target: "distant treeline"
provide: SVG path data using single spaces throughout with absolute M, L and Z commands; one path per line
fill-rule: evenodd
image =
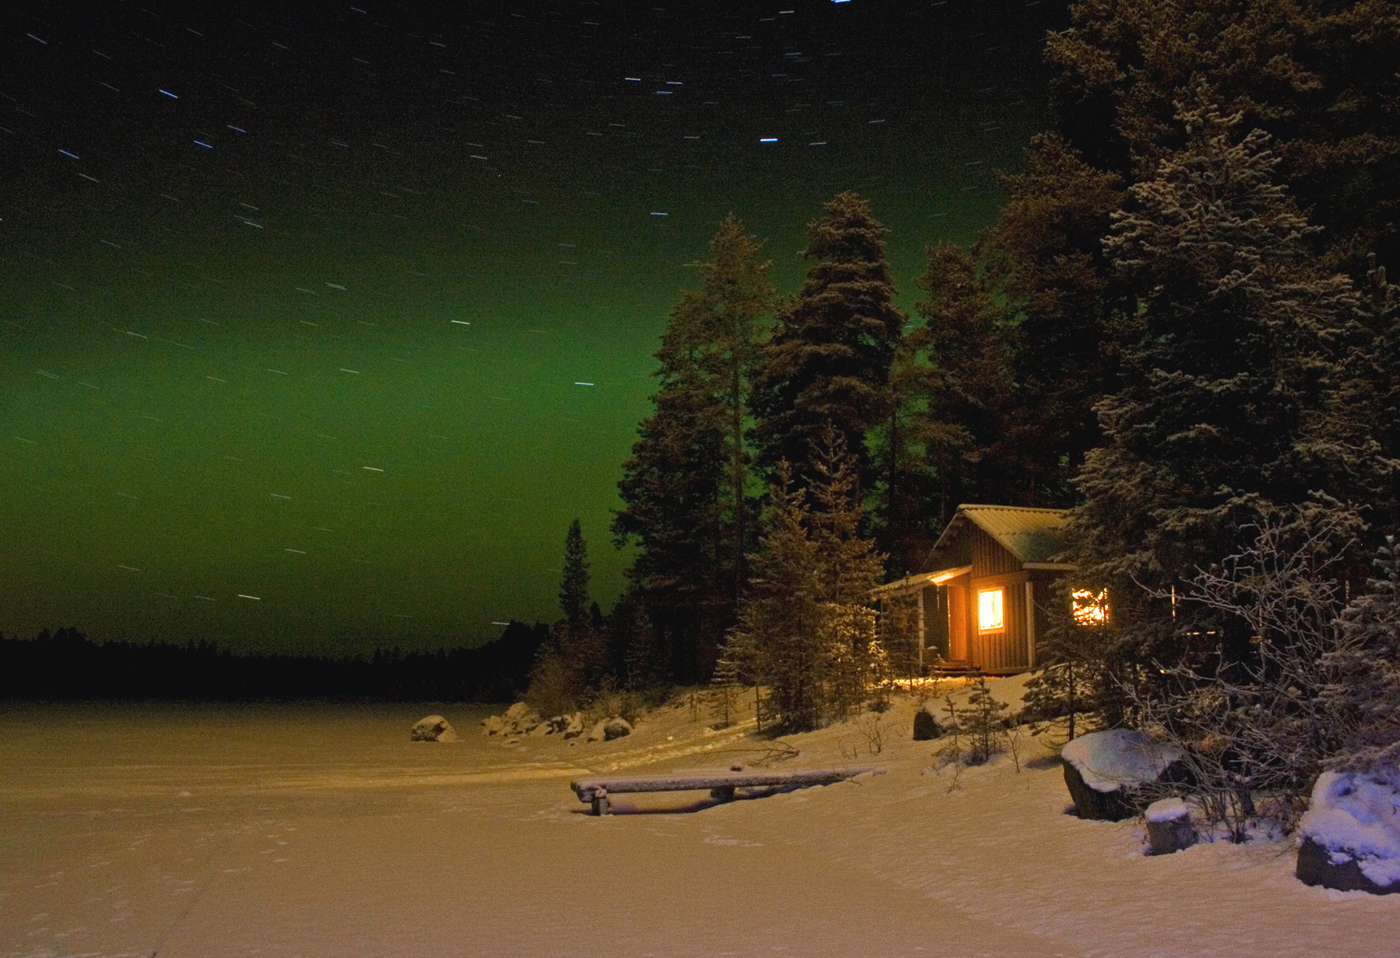
M 513 701 L 527 686 L 531 667 L 550 630 L 547 625 L 510 622 L 499 639 L 480 647 L 418 652 L 379 650 L 368 656 L 321 656 L 267 653 L 238 654 L 210 642 L 169 643 L 93 642 L 74 627 L 42 632 L 34 639 L 0 637 L 0 697 L 58 699 L 105 698 L 257 700 L 292 699 L 329 699 L 500 702 Z

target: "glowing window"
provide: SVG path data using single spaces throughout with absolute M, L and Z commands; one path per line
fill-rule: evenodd
M 1072 594 L 1072 612 L 1075 622 L 1080 625 L 1089 626 L 1103 625 L 1107 623 L 1108 611 L 1107 593 L 1105 589 L 1096 593 L 1088 589 L 1075 589 Z
M 978 591 L 978 612 L 979 630 L 984 632 L 1004 629 L 1004 618 L 1003 589 L 998 589 Z

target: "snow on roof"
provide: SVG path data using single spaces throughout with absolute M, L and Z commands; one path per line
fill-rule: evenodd
M 1050 563 L 1063 548 L 1063 533 L 1069 514 L 1068 510 L 979 504 L 961 504 L 930 552 L 934 557 L 959 534 L 963 523 L 969 521 L 987 533 L 1022 563 Z

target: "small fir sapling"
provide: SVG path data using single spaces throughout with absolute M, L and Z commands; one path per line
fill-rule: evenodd
M 1387 536 L 1374 564 L 1380 574 L 1368 581 L 1366 592 L 1351 599 L 1340 619 L 1341 642 L 1322 657 L 1329 671 L 1329 682 L 1319 695 L 1331 712 L 1351 718 L 1337 761 L 1351 755 L 1396 746 L 1400 741 L 1400 548 L 1394 536 Z
M 985 764 L 993 756 L 1007 750 L 1009 743 L 1006 721 L 1009 706 L 993 697 L 984 677 L 979 677 L 975 685 L 971 687 L 966 701 L 962 703 L 955 702 L 951 695 L 945 697 L 943 711 L 946 717 L 943 728 L 944 743 L 937 753 L 942 763 L 973 766 Z
M 1085 606 L 1077 605 L 1077 592 L 1086 592 L 1063 580 L 1054 589 L 1055 600 L 1048 606 L 1049 629 L 1037 647 L 1037 658 L 1042 662 L 1026 685 L 1022 713 L 1037 735 L 1065 721 L 1066 741 L 1093 729 L 1096 681 L 1112 670 L 1104 659 L 1114 643 L 1105 601 Z
M 957 710 L 959 723 L 970 739 L 966 762 L 970 765 L 983 765 L 994 755 L 1005 750 L 1006 733 L 1004 719 L 1010 706 L 993 698 L 984 678 L 979 677 L 976 684 L 971 690 L 966 704 Z
M 735 658 L 722 654 L 712 675 L 708 697 L 710 713 L 717 719 L 716 728 L 726 728 L 732 725 L 737 712 L 742 689 L 738 664 Z

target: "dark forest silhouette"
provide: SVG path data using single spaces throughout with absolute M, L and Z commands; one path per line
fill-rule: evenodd
M 512 702 L 527 685 L 529 671 L 548 632 L 548 626 L 511 621 L 498 639 L 479 647 L 410 652 L 380 649 L 369 656 L 320 656 L 273 653 L 236 654 L 211 642 L 168 643 L 94 642 L 73 626 L 42 632 L 34 640 L 0 636 L 0 697 L 36 699 L 198 699 L 243 701 L 297 699 L 492 702 Z

